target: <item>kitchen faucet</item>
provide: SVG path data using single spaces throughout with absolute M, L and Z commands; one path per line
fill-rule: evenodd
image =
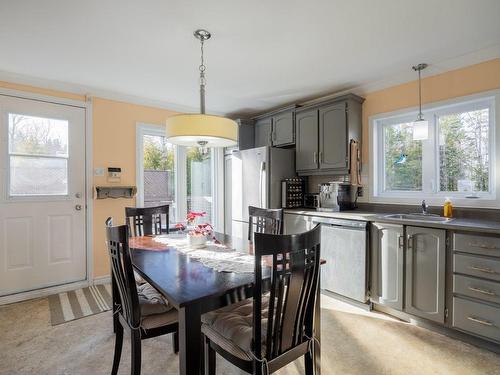
M 422 214 L 424 215 L 428 215 L 428 206 L 425 200 L 422 200 L 421 206 L 422 208 Z

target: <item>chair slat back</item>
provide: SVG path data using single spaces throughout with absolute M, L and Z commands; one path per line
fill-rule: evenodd
M 142 208 L 130 207 L 126 207 L 125 210 L 126 221 L 130 231 L 131 236 L 159 235 L 162 231 L 162 223 L 166 227 L 166 231 L 168 234 L 169 226 L 169 205 L 162 205 L 162 206 Z
M 270 360 L 297 346 L 308 340 L 313 334 L 313 319 L 319 275 L 320 253 L 320 225 L 305 233 L 290 235 L 279 235 L 259 233 L 255 233 L 255 280 L 253 314 L 253 333 L 254 351 L 257 358 L 265 357 Z M 261 343 L 262 327 L 262 261 L 263 257 L 272 258 L 269 304 L 267 319 L 267 330 L 265 334 L 266 352 L 262 353 Z
M 283 234 L 283 209 L 266 209 L 250 206 L 249 207 L 249 217 L 248 240 L 253 242 L 253 233 Z
M 107 226 L 107 245 L 110 257 L 112 272 L 114 278 L 119 292 L 121 307 L 121 313 L 131 327 L 138 327 L 140 324 L 140 309 L 133 269 L 128 242 L 129 232 L 127 225 L 120 226 Z

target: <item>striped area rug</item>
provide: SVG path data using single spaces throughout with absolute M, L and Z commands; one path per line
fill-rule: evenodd
M 111 287 L 110 283 L 103 285 L 98 285 L 67 292 L 52 295 L 48 297 L 51 321 L 52 326 L 58 325 L 63 323 L 99 313 L 110 310 L 112 306 Z

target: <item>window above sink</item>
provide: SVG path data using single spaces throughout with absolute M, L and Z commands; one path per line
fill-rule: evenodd
M 437 203 L 448 197 L 472 204 L 478 200 L 496 200 L 495 174 L 496 162 L 495 158 L 498 141 L 495 135 L 495 107 L 499 101 L 499 91 L 424 107 L 423 112 L 428 124 L 428 138 L 424 140 L 413 140 L 413 122 L 416 117 L 416 111 L 400 111 L 396 113 L 375 116 L 370 118 L 371 158 L 371 199 L 375 202 L 416 202 L 424 198 Z

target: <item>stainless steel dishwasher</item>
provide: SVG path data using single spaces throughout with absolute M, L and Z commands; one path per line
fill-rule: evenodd
M 368 222 L 322 217 L 312 217 L 312 223 L 321 223 L 321 258 L 326 259 L 326 264 L 321 267 L 321 288 L 339 295 L 345 297 L 364 303 L 368 301 L 368 250 L 367 246 L 368 242 Z

